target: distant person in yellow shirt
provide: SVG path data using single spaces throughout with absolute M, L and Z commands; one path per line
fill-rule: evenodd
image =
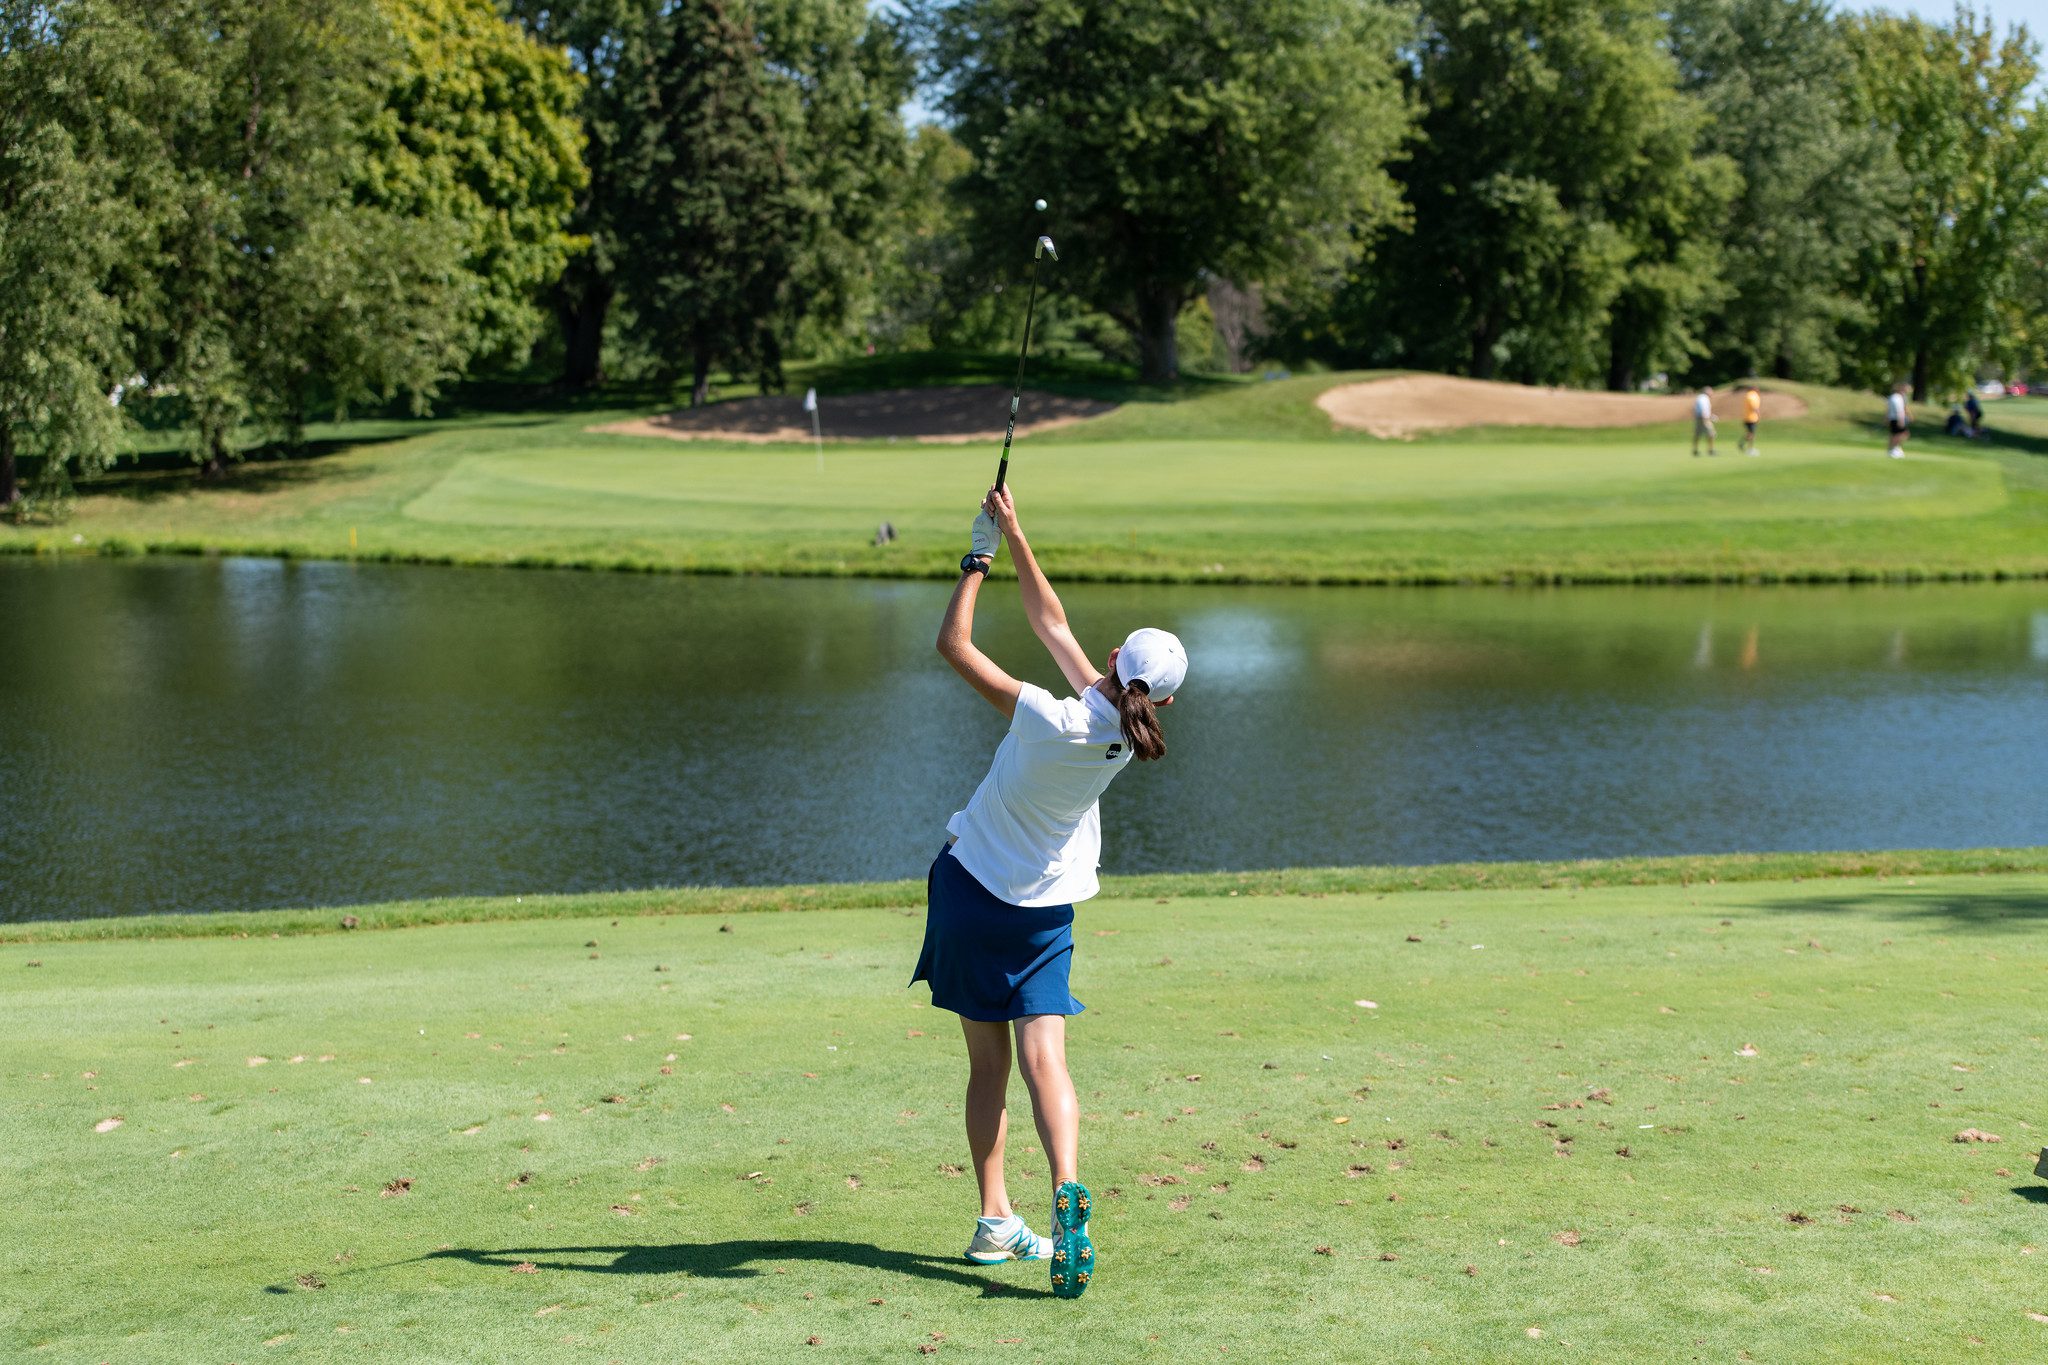
M 1740 446 L 1751 457 L 1758 456 L 1756 434 L 1761 415 L 1761 393 L 1754 385 L 1743 393 L 1743 411 L 1744 433 Z

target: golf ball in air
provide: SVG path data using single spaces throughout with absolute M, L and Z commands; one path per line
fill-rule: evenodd
M 1035 210 L 1042 212 L 1046 210 L 1047 204 L 1045 199 L 1039 198 L 1034 201 L 1034 206 Z

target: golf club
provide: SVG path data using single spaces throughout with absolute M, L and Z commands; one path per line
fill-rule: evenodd
M 1034 249 L 1024 330 L 1016 378 L 1009 407 L 1009 415 L 995 485 L 996 491 L 1001 491 L 1004 486 L 1021 397 L 1021 389 L 1029 348 L 1039 259 L 1047 254 L 1058 261 L 1056 248 L 1050 236 L 1038 235 Z M 1045 201 L 1037 200 L 1035 206 L 1042 210 Z

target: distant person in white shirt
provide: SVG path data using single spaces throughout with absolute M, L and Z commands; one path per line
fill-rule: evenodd
M 970 1066 L 965 1108 L 967 1136 L 980 1191 L 981 1217 L 965 1256 L 978 1264 L 1049 1258 L 1053 1293 L 1070 1298 L 1083 1293 L 1095 1272 L 1087 1226 L 1092 1196 L 1078 1178 L 1078 1108 L 1065 1059 L 1065 1018 L 1085 1008 L 1069 992 L 1074 903 L 1096 895 L 1100 845 L 1099 796 L 1131 762 L 1158 759 L 1166 750 L 1155 709 L 1170 704 L 1188 666 L 1180 641 L 1166 630 L 1137 629 L 1097 669 L 1070 630 L 1063 609 L 1026 543 L 1009 491 L 991 491 L 973 526 L 972 545 L 940 629 L 936 648 L 952 667 L 1010 722 L 985 779 L 947 825 L 951 839 L 931 865 L 925 940 L 912 981 L 929 981 L 934 1004 L 960 1015 Z M 1009 675 L 974 645 L 971 628 L 976 599 L 1001 536 L 1008 541 L 1029 623 L 1078 695 L 1064 700 Z M 1012 1030 L 1038 1133 L 1054 1181 L 1053 1237 L 1039 1237 L 1013 1211 L 1007 1193 L 1003 1160 Z
M 1696 395 L 1693 406 L 1694 426 L 1691 454 L 1696 458 L 1700 453 L 1700 443 L 1703 437 L 1707 444 L 1707 454 L 1711 457 L 1717 454 L 1715 447 L 1716 431 L 1712 407 L 1712 387 L 1702 387 Z
M 1887 401 L 1888 457 L 1896 459 L 1903 459 L 1903 446 L 1909 435 L 1910 417 L 1905 395 L 1906 385 L 1895 385 Z

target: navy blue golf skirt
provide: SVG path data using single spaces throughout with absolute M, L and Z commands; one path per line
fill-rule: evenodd
M 928 917 L 923 947 L 911 982 L 929 981 L 934 1005 L 975 1021 L 1004 1022 L 1035 1014 L 1075 1015 L 1086 1007 L 1069 993 L 1074 906 L 1021 907 L 999 900 L 954 858 L 949 844 L 935 859 L 928 876 Z

